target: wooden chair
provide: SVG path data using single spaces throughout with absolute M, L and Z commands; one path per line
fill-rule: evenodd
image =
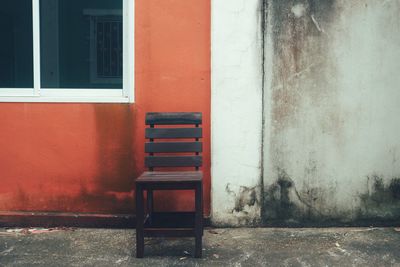
M 143 173 L 136 181 L 136 208 L 137 224 L 136 229 L 137 257 L 141 259 L 144 255 L 144 237 L 195 237 L 195 257 L 201 257 L 202 253 L 203 218 L 202 173 L 199 169 L 202 165 L 202 144 L 199 140 L 202 136 L 202 128 L 198 127 L 202 124 L 202 113 L 146 113 L 146 123 L 150 127 L 145 129 L 145 137 L 150 141 L 145 143 L 145 152 L 149 154 L 145 158 L 145 166 L 150 170 Z M 153 206 L 153 190 L 195 190 L 195 212 L 155 212 Z M 167 167 L 186 167 L 184 171 L 176 171 L 176 168 L 160 171 L 154 171 L 155 168 L 164 168 Z M 145 208 L 143 192 L 147 190 L 147 208 Z M 187 171 L 188 167 L 194 167 L 195 171 Z

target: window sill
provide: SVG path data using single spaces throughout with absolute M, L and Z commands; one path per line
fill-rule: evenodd
M 0 95 L 0 102 L 30 102 L 41 103 L 39 102 L 49 103 L 53 102 L 58 103 L 133 103 L 133 96 L 128 96 L 124 94 L 123 90 L 109 89 L 40 89 L 40 95 L 36 95 L 32 94 L 29 95 L 27 91 L 23 92 L 19 95 Z
M 42 96 L 38 97 L 34 96 L 26 97 L 10 96 L 12 97 L 0 97 L 0 104 L 3 103 L 17 102 L 19 103 L 23 102 L 34 103 L 41 103 L 39 102 L 48 103 L 134 103 L 127 97 L 71 97 L 66 97 L 46 96 Z

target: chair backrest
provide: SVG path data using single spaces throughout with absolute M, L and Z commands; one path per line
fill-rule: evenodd
M 145 143 L 145 152 L 149 154 L 145 158 L 145 166 L 151 171 L 159 167 L 194 167 L 197 171 L 202 165 L 202 157 L 200 154 L 202 151 L 202 142 L 198 140 L 202 137 L 202 128 L 200 127 L 202 123 L 202 114 L 199 112 L 181 112 L 177 113 L 146 113 L 146 125 L 150 127 L 145 129 L 145 137 L 150 141 Z

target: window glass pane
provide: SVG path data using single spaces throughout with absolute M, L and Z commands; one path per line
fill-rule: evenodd
M 41 41 L 41 80 L 42 88 L 113 88 L 122 89 L 122 33 L 122 0 L 40 0 Z
M 0 32 L 1 36 L 0 40 L 0 88 L 33 88 L 33 38 L 32 15 L 32 0 L 1 0 L 0 9 Z

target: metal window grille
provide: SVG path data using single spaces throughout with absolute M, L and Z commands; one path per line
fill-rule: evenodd
M 120 17 L 116 16 L 112 16 L 110 17 L 97 17 L 95 20 L 95 39 L 96 45 L 95 49 L 96 57 L 96 68 L 97 78 L 122 78 L 122 22 Z

